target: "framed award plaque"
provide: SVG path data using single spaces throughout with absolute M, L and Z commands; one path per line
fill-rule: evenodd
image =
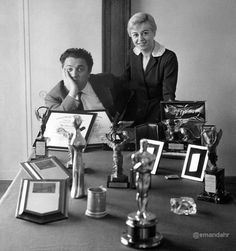
M 163 154 L 168 157 L 185 157 L 187 149 L 189 144 L 196 145 L 201 145 L 201 127 L 206 123 L 205 101 L 163 101 L 160 103 L 161 109 L 161 121 L 159 124 L 159 139 L 165 142 Z
M 24 162 L 20 162 L 22 166 L 30 176 L 34 179 L 40 180 L 47 179 L 71 179 L 71 174 L 66 168 L 59 160 L 57 157 L 53 156 L 49 157 L 46 157 Z
M 105 110 L 92 110 L 88 112 L 94 113 L 96 114 L 96 118 L 95 119 L 90 133 L 88 137 L 87 146 L 88 147 L 98 147 L 103 146 L 104 142 L 103 138 L 105 137 L 106 133 L 108 133 L 112 125 L 112 123 L 110 119 Z
M 40 224 L 43 224 L 68 218 L 68 189 L 66 180 L 37 180 L 23 179 L 21 183 L 17 206 L 16 211 L 16 218 Z
M 46 140 L 47 144 L 47 147 L 52 149 L 67 150 L 68 148 L 68 140 L 69 134 L 74 133 L 75 133 L 75 129 L 73 125 L 73 121 L 75 116 L 80 116 L 82 120 L 81 129 L 81 134 L 85 139 L 87 143 L 89 136 L 91 130 L 97 114 L 96 113 L 88 112 L 71 113 L 59 111 L 50 111 L 46 122 L 46 128 L 43 135 Z

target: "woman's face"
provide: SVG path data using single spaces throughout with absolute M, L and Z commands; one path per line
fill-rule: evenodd
M 131 29 L 130 32 L 130 36 L 134 45 L 134 46 L 138 47 L 141 51 L 147 53 L 152 51 L 154 47 L 154 42 L 155 32 L 152 31 L 152 27 L 151 26 L 148 22 L 144 22 L 144 23 L 134 25 Z

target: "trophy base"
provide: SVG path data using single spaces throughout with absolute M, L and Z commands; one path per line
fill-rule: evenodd
M 203 191 L 197 198 L 200 200 L 217 203 L 224 203 L 228 200 L 229 196 L 229 193 L 225 191 L 224 184 L 224 169 L 220 168 L 221 169 L 213 170 L 206 170 L 205 172 L 204 185 L 204 189 Z
M 107 187 L 110 188 L 129 188 L 129 184 L 128 177 L 125 175 L 120 176 L 116 177 L 115 177 L 111 175 L 109 175 L 107 181 Z
M 198 195 L 197 198 L 199 200 L 210 202 L 216 203 L 218 204 L 222 204 L 227 202 L 230 196 L 229 197 L 229 192 L 224 191 L 226 192 L 219 194 L 217 194 L 204 192 Z
M 151 213 L 147 213 L 147 218 L 145 219 L 138 219 L 138 217 L 135 212 L 128 215 L 126 223 L 127 227 L 127 231 L 122 234 L 121 239 L 121 243 L 124 245 L 135 248 L 143 249 L 147 248 L 151 248 L 159 246 L 162 242 L 163 238 L 163 235 L 158 232 L 156 232 L 156 228 L 157 220 L 155 215 Z

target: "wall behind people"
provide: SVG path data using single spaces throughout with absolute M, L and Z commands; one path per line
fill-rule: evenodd
M 35 108 L 44 104 L 43 98 L 44 92 L 40 91 L 49 91 L 55 84 L 61 80 L 61 75 L 59 58 L 62 52 L 71 47 L 84 47 L 93 54 L 94 62 L 93 73 L 97 73 L 102 71 L 102 47 L 101 43 L 102 35 L 101 19 L 102 15 L 102 0 L 37 0 L 33 1 L 25 0 L 0 0 L 0 22 L 2 34 L 0 40 L 0 56 L 2 61 L 2 65 L 0 71 L 1 75 L 0 112 L 1 131 L 0 154 L 0 179 L 13 179 L 20 167 L 20 161 L 25 161 L 29 154 L 34 139 L 39 128 L 39 123 L 36 119 L 34 112 Z M 42 97 L 38 94 L 41 93 Z
M 21 45 L 19 42 L 21 35 L 21 30 L 19 24 L 21 17 L 19 13 L 21 6 L 20 1 L 16 0 L 0 0 L 0 28 L 1 32 L 0 41 L 0 56 L 1 60 L 0 75 L 0 84 L 1 88 L 0 97 L 0 173 L 0 179 L 9 179 L 14 177 L 19 167 L 19 161 L 22 156 L 26 157 L 26 145 L 27 137 L 25 127 L 25 93 L 23 80 L 21 73 Z
M 192 0 L 173 0 L 169 1 L 163 0 L 132 0 L 131 5 L 131 10 L 132 14 L 140 11 L 147 12 L 153 15 L 157 22 L 157 40 L 168 48 L 174 50 L 178 56 L 179 64 L 179 74 L 177 90 L 177 99 L 182 100 L 206 100 L 207 124 L 216 124 L 218 129 L 222 128 L 223 132 L 223 137 L 218 148 L 218 166 L 226 169 L 226 175 L 236 175 L 236 170 L 234 166 L 236 159 L 235 151 L 236 147 L 236 133 L 235 129 L 236 119 L 236 87 L 235 89 L 236 77 L 235 65 L 236 53 L 235 47 L 236 35 L 235 31 L 236 21 L 235 17 L 236 7 L 236 0 L 202 0 L 198 1 Z

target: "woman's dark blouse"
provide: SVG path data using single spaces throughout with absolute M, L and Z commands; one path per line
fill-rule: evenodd
M 126 119 L 130 119 L 135 120 L 137 124 L 149 122 L 160 122 L 160 102 L 163 101 L 175 100 L 175 95 L 177 82 L 178 72 L 178 63 L 176 55 L 172 50 L 165 49 L 164 53 L 160 56 L 156 57 L 151 56 L 145 71 L 143 70 L 142 57 L 142 52 L 138 56 L 131 50 L 129 57 L 129 61 L 121 78 L 125 81 L 128 88 L 134 91 L 134 97 L 130 102 L 126 114 Z

